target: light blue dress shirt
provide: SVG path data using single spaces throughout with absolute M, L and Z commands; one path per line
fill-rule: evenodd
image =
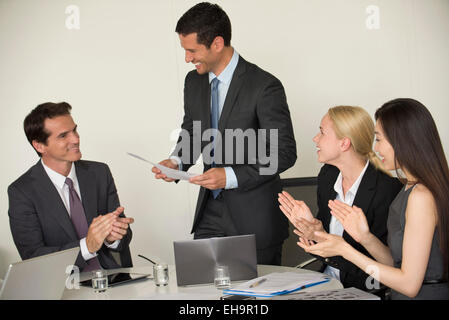
M 218 90 L 219 115 L 221 116 L 222 111 L 227 94 L 233 75 L 238 63 L 239 55 L 235 49 L 233 55 L 230 61 L 224 70 L 220 74 L 218 77 L 212 72 L 209 72 L 209 85 L 215 77 L 219 80 Z M 225 189 L 233 189 L 238 187 L 238 181 L 234 171 L 231 167 L 224 167 L 226 176 L 226 184 Z M 169 158 L 175 160 L 178 164 L 179 170 L 182 170 L 182 163 L 180 157 L 172 156 Z

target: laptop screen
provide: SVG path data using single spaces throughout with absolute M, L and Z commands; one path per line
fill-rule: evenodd
M 231 281 L 248 280 L 257 277 L 257 260 L 255 234 L 249 235 L 182 241 L 174 241 L 174 250 L 177 282 L 179 286 L 214 283 L 214 269 L 216 265 L 227 265 L 229 268 Z
M 18 299 L 35 300 L 35 299 L 42 300 L 50 299 L 55 300 L 61 299 L 65 288 L 67 278 L 75 262 L 81 248 L 77 247 L 41 256 L 11 264 L 9 268 L 0 291 L 0 300 Z

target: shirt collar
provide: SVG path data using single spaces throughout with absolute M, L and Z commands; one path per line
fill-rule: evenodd
M 359 176 L 348 191 L 346 195 L 347 198 L 349 193 L 353 196 L 357 195 L 356 194 L 364 174 L 366 171 L 369 164 L 369 160 L 368 160 L 365 165 L 364 169 L 362 171 Z M 340 196 L 343 200 L 345 198 L 343 193 L 342 186 L 342 176 L 341 172 L 340 172 L 334 185 L 334 189 Z
M 61 189 L 64 187 L 66 178 L 70 178 L 74 183 L 75 185 L 77 182 L 75 166 L 73 163 L 70 171 L 67 177 L 64 176 L 45 165 L 45 164 L 41 158 L 41 162 L 44 168 L 50 179 L 53 183 L 54 184 Z
M 233 74 L 237 66 L 239 58 L 239 56 L 238 52 L 234 49 L 234 52 L 232 57 L 230 61 L 224 70 L 222 71 L 218 77 L 212 72 L 209 72 L 209 83 L 211 83 L 214 78 L 218 78 L 219 81 L 228 84 L 231 82 Z

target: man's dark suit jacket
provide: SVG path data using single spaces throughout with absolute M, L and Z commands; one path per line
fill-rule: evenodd
M 362 209 L 365 214 L 371 232 L 387 246 L 387 219 L 390 205 L 400 190 L 404 186 L 398 179 L 390 177 L 384 173 L 378 170 L 370 163 L 365 172 L 360 184 L 355 198 L 353 204 Z M 337 193 L 334 189 L 334 185 L 340 172 L 336 167 L 329 165 L 325 165 L 321 168 L 318 178 L 318 210 L 317 219 L 321 220 L 324 228 L 328 232 L 331 219 L 330 210 L 328 206 L 328 201 L 336 199 Z M 340 280 L 345 287 L 354 287 L 367 291 L 365 283 L 368 275 L 352 263 L 339 256 L 325 259 L 318 257 L 327 264 L 340 270 Z M 352 247 L 364 254 L 371 257 L 368 252 L 345 231 L 342 236 Z M 321 271 L 324 271 L 325 264 Z
M 22 259 L 27 259 L 79 246 L 79 240 L 66 208 L 58 192 L 46 172 L 40 160 L 36 165 L 32 167 L 8 187 L 9 203 L 9 214 L 11 231 L 16 246 Z M 103 215 L 113 211 L 119 206 L 119 200 L 113 178 L 107 165 L 103 163 L 79 160 L 75 164 L 76 173 L 80 189 L 82 202 L 89 226 L 93 219 L 99 215 Z M 103 268 L 109 269 L 123 267 L 132 267 L 132 262 L 129 247 L 133 232 L 128 227 L 128 233 L 121 241 L 118 248 L 114 251 L 120 252 L 121 266 L 116 263 L 109 250 L 105 245 L 97 252 L 99 260 Z M 75 263 L 81 270 L 87 265 L 80 252 Z
M 294 165 L 296 158 L 296 145 L 289 111 L 284 90 L 280 81 L 270 74 L 240 57 L 230 85 L 219 121 L 219 130 L 223 138 L 222 143 L 222 157 L 226 158 L 226 149 L 225 129 L 255 130 L 260 129 L 278 129 L 278 167 L 275 173 L 270 175 L 259 175 L 259 168 L 264 166 L 260 163 L 250 164 L 255 161 L 248 158 L 248 153 L 245 147 L 245 162 L 237 165 L 235 138 L 234 143 L 232 164 L 217 164 L 217 167 L 232 167 L 237 178 L 239 188 L 222 191 L 223 198 L 228 208 L 235 226 L 239 234 L 256 234 L 257 249 L 263 249 L 275 245 L 279 245 L 288 235 L 288 223 L 278 206 L 277 195 L 282 189 L 279 174 Z M 201 121 L 201 134 L 211 127 L 211 102 L 209 78 L 208 74 L 200 75 L 195 70 L 188 73 L 185 80 L 184 97 L 184 117 L 182 126 L 193 138 L 193 121 Z M 205 205 L 209 197 L 210 191 L 201 186 L 192 229 L 193 233 L 202 217 Z M 196 161 L 200 154 L 191 152 L 189 161 L 183 161 L 182 170 L 187 171 Z M 201 152 L 210 141 L 201 141 Z M 182 158 L 182 150 L 175 150 L 174 155 Z M 211 166 L 205 163 L 204 171 L 210 170 Z M 193 150 L 193 144 L 189 150 Z M 265 142 L 268 146 L 270 141 Z

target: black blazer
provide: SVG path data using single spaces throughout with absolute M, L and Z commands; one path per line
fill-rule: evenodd
M 231 163 L 217 164 L 217 167 L 232 167 L 237 178 L 238 188 L 230 190 L 223 190 L 222 195 L 228 207 L 232 219 L 239 234 L 256 234 L 257 249 L 261 249 L 280 244 L 288 235 L 288 222 L 278 207 L 277 195 L 282 189 L 279 174 L 294 165 L 296 158 L 296 143 L 294 137 L 293 129 L 284 89 L 280 81 L 270 74 L 240 57 L 230 85 L 219 121 L 219 129 L 223 138 L 221 147 L 223 160 L 227 157 L 232 159 Z M 256 154 L 257 159 L 248 159 L 248 149 L 244 149 L 244 162 L 240 164 L 236 159 L 236 146 L 234 142 L 233 156 L 229 157 L 230 150 L 225 150 L 226 142 L 225 129 L 255 130 L 260 129 L 278 129 L 278 159 L 277 168 L 273 174 L 261 175 L 258 170 L 264 166 L 261 158 Z M 211 127 L 210 120 L 210 87 L 208 74 L 200 75 L 195 70 L 188 73 L 185 80 L 184 95 L 184 117 L 181 129 L 189 131 L 190 138 L 199 138 L 198 134 L 194 137 L 193 121 L 201 121 L 201 137 L 203 132 Z M 200 148 L 194 148 L 193 139 L 190 139 L 190 153 L 182 161 L 182 168 L 185 172 L 194 164 L 204 149 L 211 142 L 203 140 Z M 193 233 L 202 217 L 210 191 L 204 188 L 200 188 L 192 229 Z M 184 150 L 180 148 L 181 136 L 173 155 L 182 158 Z M 204 163 L 204 171 L 210 170 L 210 165 Z M 264 143 L 269 146 L 270 141 Z
M 378 170 L 370 163 L 367 168 L 359 186 L 353 205 L 362 209 L 366 216 L 370 231 L 386 245 L 387 243 L 387 219 L 389 210 L 389 206 L 403 186 L 398 179 L 390 177 L 384 173 Z M 334 189 L 334 185 L 340 172 L 336 167 L 329 165 L 325 165 L 321 168 L 318 178 L 318 210 L 317 218 L 322 221 L 324 229 L 329 233 L 329 226 L 331 218 L 330 210 L 328 206 L 328 201 L 336 198 L 337 194 Z M 340 270 L 340 280 L 345 287 L 354 287 L 367 291 L 365 283 L 368 275 L 352 263 L 339 256 L 326 259 L 319 257 L 325 263 L 321 271 L 324 271 L 327 264 Z M 357 250 L 366 255 L 371 257 L 367 251 L 348 234 L 344 232 L 343 237 L 347 242 Z
M 10 227 L 15 244 L 23 260 L 79 246 L 79 240 L 66 208 L 58 193 L 40 161 L 32 167 L 8 187 Z M 89 226 L 96 216 L 106 214 L 116 209 L 119 205 L 119 200 L 113 178 L 107 165 L 99 162 L 85 161 L 80 160 L 75 163 L 76 173 L 80 188 L 82 202 Z M 105 268 L 109 269 L 123 267 L 132 267 L 132 262 L 129 247 L 133 232 L 128 228 L 128 233 L 121 241 L 119 246 L 115 251 L 120 252 L 121 266 L 117 264 L 111 254 L 111 250 L 104 246 L 97 252 L 100 263 Z M 75 263 L 81 270 L 87 265 L 80 252 Z

